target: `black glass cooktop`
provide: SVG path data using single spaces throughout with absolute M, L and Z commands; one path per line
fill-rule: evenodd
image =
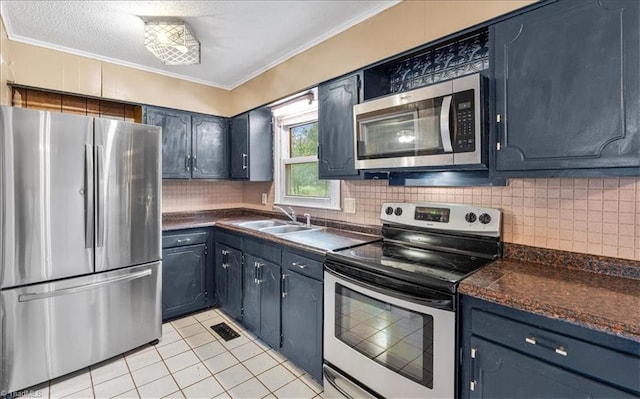
M 355 268 L 420 285 L 455 293 L 455 288 L 460 280 L 479 268 L 489 263 L 491 259 L 461 254 L 416 247 L 401 243 L 382 241 L 348 249 L 327 253 L 327 260 L 343 264 Z

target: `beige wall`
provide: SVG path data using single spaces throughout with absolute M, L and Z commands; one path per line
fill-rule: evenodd
M 230 116 L 230 95 L 229 91 L 166 76 L 87 58 L 41 47 L 8 40 L 4 26 L 0 22 L 2 33 L 0 37 L 0 49 L 4 62 L 0 68 L 0 104 L 11 105 L 10 91 L 7 87 L 7 81 L 34 87 L 136 103 L 148 104 L 224 116 Z
M 412 0 L 403 2 L 317 45 L 235 88 L 231 93 L 231 113 L 235 115 L 247 110 L 286 96 L 332 78 L 352 71 L 407 50 L 524 6 L 533 2 L 529 0 L 493 1 Z
M 383 201 L 433 201 L 462 203 L 501 208 L 504 216 L 503 237 L 505 242 L 629 259 L 640 260 L 640 178 L 543 178 L 537 179 L 510 179 L 508 187 L 475 187 L 453 188 L 413 187 L 389 187 L 386 181 L 346 181 L 342 183 L 342 198 L 356 198 L 356 214 L 348 214 L 338 211 L 297 208 L 298 214 L 309 212 L 314 217 L 342 220 L 359 224 L 380 225 L 379 214 Z M 257 209 L 272 209 L 274 195 L 272 183 L 245 183 L 243 197 L 245 206 Z M 268 193 L 269 202 L 265 207 L 260 203 L 262 191 Z

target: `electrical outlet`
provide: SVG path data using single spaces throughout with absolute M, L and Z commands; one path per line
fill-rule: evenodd
M 345 198 L 344 201 L 344 211 L 345 213 L 349 213 L 351 214 L 356 213 L 356 205 L 355 198 Z
M 262 193 L 261 196 L 261 203 L 264 205 L 268 204 L 267 203 L 267 193 Z

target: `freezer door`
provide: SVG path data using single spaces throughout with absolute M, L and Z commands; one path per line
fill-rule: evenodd
M 0 378 L 0 392 L 14 392 L 94 364 L 157 339 L 161 336 L 161 286 L 160 261 L 156 263 L 25 287 L 0 290 Z
M 102 119 L 95 119 L 95 148 L 96 172 L 95 176 L 96 218 L 96 271 L 107 270 L 159 260 L 161 255 L 161 131 L 159 127 Z
M 85 274 L 93 272 L 93 119 L 87 117 L 0 106 L 0 288 L 15 286 Z

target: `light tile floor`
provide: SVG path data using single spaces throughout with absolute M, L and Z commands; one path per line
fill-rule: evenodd
M 281 354 L 270 347 L 217 309 L 212 309 L 163 324 L 161 341 L 155 346 L 147 345 L 88 368 L 20 392 L 21 396 L 44 398 L 253 398 L 270 398 L 323 399 L 323 388 L 311 377 L 296 367 Z M 239 337 L 226 342 L 208 327 L 224 321 L 239 333 Z

